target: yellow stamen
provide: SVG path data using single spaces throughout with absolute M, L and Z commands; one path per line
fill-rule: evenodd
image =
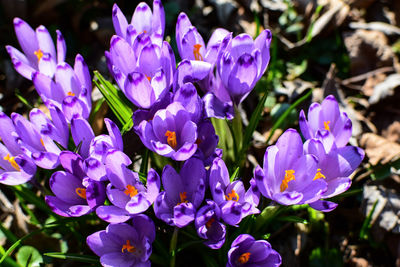
M 246 253 L 241 254 L 238 259 L 238 261 L 237 259 L 238 263 L 243 264 L 247 263 L 249 260 L 251 254 L 250 252 L 246 252 Z
M 173 131 L 167 131 L 165 134 L 166 137 L 167 135 L 167 141 L 168 145 L 170 145 L 174 150 L 177 146 L 176 133 Z
M 75 191 L 78 196 L 84 199 L 86 199 L 86 189 L 84 188 L 76 188 L 76 189 Z
M 43 147 L 45 147 L 45 145 L 43 139 L 41 137 L 40 141 Z
M 201 54 L 200 53 L 200 48 L 203 46 L 200 44 L 195 44 L 193 47 L 193 54 L 196 60 L 204 61 L 203 60 L 203 58 Z
M 122 247 L 122 252 L 123 254 L 125 249 L 128 252 L 132 253 L 136 251 L 136 248 L 132 245 L 130 244 L 130 240 L 128 240 L 127 239 L 126 244 L 125 243 Z
M 180 199 L 180 203 L 179 201 L 178 205 L 184 203 L 188 203 L 187 196 L 187 192 L 183 192 L 179 193 Z
M 238 202 L 239 198 L 239 195 L 235 192 L 236 191 L 232 189 L 231 193 L 230 193 L 227 195 L 225 197 L 227 201 L 232 200 L 236 202 Z
M 43 56 L 43 53 L 41 49 L 37 49 L 39 50 L 34 51 L 34 53 L 36 56 L 38 60 L 38 62 L 39 62 Z
M 324 121 L 324 126 L 325 130 L 326 130 L 330 131 L 330 126 L 329 128 L 330 121 Z
M 317 172 L 313 180 L 316 180 L 321 178 L 326 179 L 325 174 L 324 176 L 321 172 L 321 169 L 317 169 Z
M 280 190 L 281 192 L 285 191 L 288 187 L 288 182 L 293 181 L 291 180 L 295 180 L 295 174 L 294 176 L 295 171 L 293 170 L 285 170 L 285 176 L 280 186 Z
M 137 195 L 138 194 L 138 190 L 133 186 L 129 184 L 125 187 L 127 188 L 124 192 L 125 194 L 131 196 L 129 197 L 133 197 Z
M 151 82 L 151 77 L 146 75 L 145 75 L 149 82 Z
M 215 220 L 213 216 L 212 218 L 208 220 L 206 224 L 205 224 L 207 229 L 209 229 L 211 227 Z
M 20 171 L 20 168 L 18 164 L 16 163 L 15 158 L 16 157 L 10 157 L 10 154 L 7 154 L 3 159 L 7 161 L 11 164 L 12 167 L 18 171 Z
M 67 93 L 68 96 L 75 96 L 75 94 L 74 93 L 70 91 L 70 92 Z

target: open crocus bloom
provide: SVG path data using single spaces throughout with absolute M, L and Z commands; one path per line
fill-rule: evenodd
M 257 166 L 254 172 L 254 176 L 256 181 L 257 186 L 262 195 L 283 205 L 306 204 L 314 202 L 319 199 L 327 191 L 327 182 L 323 179 L 314 179 L 316 173 L 318 168 L 318 161 L 315 156 L 309 154 L 305 155 L 303 149 L 303 144 L 300 136 L 295 129 L 288 129 L 280 136 L 276 144 L 267 148 L 264 157 L 264 163 L 263 168 Z
M 32 79 L 32 74 L 37 71 L 51 78 L 53 77 L 58 63 L 64 62 L 66 53 L 66 46 L 65 41 L 60 31 L 57 30 L 57 50 L 55 47 L 52 39 L 46 27 L 40 25 L 35 31 L 23 20 L 19 18 L 14 18 L 14 26 L 17 37 L 23 53 L 11 46 L 5 46 L 11 58 L 15 69 L 19 73 L 24 77 L 30 80 Z

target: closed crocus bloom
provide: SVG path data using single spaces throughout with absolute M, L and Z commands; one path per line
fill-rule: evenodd
M 333 135 L 330 131 L 318 131 L 315 138 L 307 140 L 304 145 L 304 148 L 306 153 L 315 155 L 318 159 L 318 168 L 313 180 L 322 179 L 327 182 L 327 191 L 322 194 L 320 198 L 325 199 L 333 197 L 346 191 L 351 185 L 351 180 L 348 176 L 359 166 L 364 157 L 364 152 L 360 147 L 348 146 L 336 148 L 335 139 Z M 336 208 L 337 204 L 326 200 L 319 200 L 308 204 L 313 208 L 326 212 L 330 211 Z
M 197 213 L 196 212 L 195 226 L 197 230 L 198 235 L 202 238 L 208 240 L 203 243 L 213 249 L 219 249 L 223 245 L 225 241 L 226 229 L 225 225 L 220 222 L 221 218 L 221 211 L 219 207 L 215 202 L 211 200 L 206 200 L 207 204 L 199 209 Z
M 141 214 L 139 215 L 135 215 L 132 219 L 132 223 L 109 224 L 105 230 L 94 233 L 87 237 L 87 244 L 94 253 L 100 257 L 100 262 L 103 266 L 107 267 L 124 266 L 128 267 L 139 266 L 152 266 L 149 258 L 152 252 L 152 244 L 155 239 L 155 226 L 152 220 L 145 215 Z
M 65 41 L 60 31 L 57 30 L 57 48 L 55 47 L 52 39 L 47 29 L 41 25 L 35 31 L 23 20 L 19 18 L 14 18 L 14 26 L 17 37 L 23 53 L 11 46 L 5 46 L 11 58 L 16 71 L 31 81 L 33 73 L 37 71 L 51 78 L 53 77 L 58 63 L 64 62 L 65 59 L 66 49 Z
M 272 248 L 269 242 L 265 240 L 255 240 L 251 235 L 245 234 L 241 234 L 232 242 L 231 248 L 228 252 L 228 261 L 226 266 L 229 267 L 249 266 L 256 267 L 273 267 L 281 265 L 282 261 L 280 254 Z
M 148 174 L 146 187 L 140 180 L 138 173 L 132 171 L 127 168 L 132 162 L 127 155 L 120 151 L 113 149 L 108 151 L 105 162 L 107 175 L 110 182 L 107 187 L 107 194 L 108 198 L 113 205 L 109 206 L 100 206 L 96 211 L 97 215 L 102 219 L 111 223 L 115 223 L 124 222 L 129 219 L 132 215 L 141 213 L 147 210 L 153 203 L 158 195 L 160 188 L 160 179 L 158 174 L 151 168 Z
M 27 156 L 23 152 L 23 151 L 18 143 L 19 143 L 20 138 L 16 132 L 15 126 L 10 118 L 4 113 L 0 111 L 0 137 L 2 142 L 0 142 L 0 183 L 8 185 L 17 185 L 25 183 L 32 179 L 33 176 L 36 172 L 36 166 L 32 160 Z
M 65 171 L 56 171 L 51 177 L 49 181 L 50 187 L 55 196 L 46 196 L 45 198 L 46 202 L 55 213 L 61 216 L 68 217 L 77 217 L 85 215 L 93 211 L 98 206 L 104 203 L 105 197 L 105 188 L 103 184 L 92 180 L 87 177 L 84 171 L 83 164 L 83 160 L 81 156 L 69 151 L 62 151 L 59 156 L 60 162 Z
M 317 103 L 312 103 L 309 108 L 308 113 L 308 121 L 306 118 L 305 114 L 303 110 L 300 112 L 299 123 L 301 131 L 304 137 L 308 139 L 316 137 L 318 131 L 328 131 L 332 133 L 335 139 L 336 147 L 344 147 L 348 142 L 352 134 L 352 123 L 345 112 L 341 112 L 337 101 L 333 95 L 329 95 L 323 100 L 321 104 Z
M 61 111 L 56 107 L 51 108 L 51 113 L 54 117 L 55 124 L 39 109 L 32 109 L 30 113 L 30 121 L 25 118 L 21 115 L 16 113 L 12 113 L 12 119 L 17 133 L 20 137 L 18 141 L 23 152 L 34 161 L 37 166 L 47 169 L 55 169 L 59 164 L 59 160 L 58 158 L 61 151 L 55 142 L 56 142 L 64 147 L 68 147 L 68 142 L 69 134 L 68 125 Z
M 191 119 L 191 114 L 178 102 L 173 102 L 164 109 L 158 110 L 150 121 L 143 120 L 135 130 L 146 147 L 162 156 L 169 157 L 178 161 L 183 161 L 188 159 L 196 152 L 197 148 L 196 139 L 197 141 L 197 126 Z
M 227 223 L 231 225 L 237 225 L 245 217 L 249 215 L 259 213 L 259 210 L 256 208 L 259 202 L 259 196 L 253 196 L 256 192 L 250 189 L 246 193 L 246 191 L 242 182 L 238 180 L 231 183 L 229 174 L 226 166 L 224 162 L 221 158 L 215 158 L 212 164 L 210 171 L 209 180 L 210 188 L 214 201 L 218 204 L 221 209 L 221 218 Z
M 303 149 L 303 144 L 300 136 L 296 130 L 292 129 L 288 129 L 280 136 L 276 144 L 267 148 L 264 157 L 264 163 L 263 168 L 257 166 L 254 172 L 257 187 L 260 191 L 262 195 L 283 205 L 306 204 L 314 202 L 319 199 L 327 191 L 327 182 L 323 179 L 314 179 L 316 173 L 318 168 L 318 159 L 313 155 L 309 154 L 305 155 Z
M 55 80 L 39 72 L 34 72 L 32 76 L 32 80 L 39 95 L 47 106 L 51 105 L 55 105 L 62 110 L 69 122 L 74 118 L 81 117 L 87 119 L 89 116 L 91 109 L 91 95 L 92 85 L 89 70 L 82 56 L 78 54 L 75 59 L 74 69 L 67 63 L 63 62 L 57 65 L 55 72 Z
M 196 210 L 200 205 L 204 198 L 205 190 L 205 182 L 206 174 L 203 162 L 200 159 L 192 158 L 184 162 L 179 174 L 169 165 L 164 167 L 162 175 L 162 183 L 165 191 L 162 191 L 158 196 L 154 204 L 154 209 L 156 217 L 162 220 L 168 224 L 176 226 L 180 228 L 185 226 L 192 222 L 195 218 Z

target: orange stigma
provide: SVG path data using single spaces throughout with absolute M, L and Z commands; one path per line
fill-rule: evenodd
M 15 158 L 16 157 L 10 157 L 10 154 L 7 154 L 3 159 L 9 162 L 14 169 L 18 171 L 20 171 L 20 168 L 18 164 L 16 163 Z
M 43 53 L 41 49 L 37 49 L 39 50 L 34 51 L 34 53 L 36 56 L 38 60 L 38 62 L 39 62 L 43 56 Z
M 227 195 L 225 197 L 227 201 L 232 200 L 236 202 L 238 202 L 239 198 L 239 195 L 235 192 L 236 191 L 232 189 L 231 193 L 230 193 Z
M 324 121 L 324 129 L 330 131 L 330 126 L 329 128 L 330 121 Z
M 324 176 L 321 172 L 321 169 L 317 169 L 317 172 L 313 180 L 316 180 L 321 178 L 325 179 L 326 178 L 325 175 Z
M 130 244 L 130 240 L 128 240 L 125 242 L 127 243 L 122 246 L 122 250 L 121 250 L 123 254 L 125 251 L 126 250 L 128 252 L 132 253 L 136 251 L 136 248 L 132 245 Z
M 206 224 L 205 224 L 207 229 L 209 229 L 211 227 L 215 220 L 213 216 L 212 218 L 208 220 Z
M 165 134 L 166 137 L 167 135 L 167 141 L 168 145 L 170 145 L 174 150 L 177 146 L 176 133 L 173 131 L 167 131 Z
M 193 54 L 196 60 L 204 61 L 203 60 L 203 58 L 201 54 L 200 53 L 200 48 L 203 46 L 200 44 L 195 44 L 193 47 Z
M 86 189 L 84 188 L 76 188 L 76 189 L 75 191 L 78 196 L 84 199 L 86 199 Z
M 125 194 L 131 196 L 129 197 L 133 197 L 137 195 L 138 194 L 138 190 L 133 186 L 129 184 L 125 187 L 127 188 L 124 192 Z
M 74 93 L 70 91 L 70 92 L 67 93 L 68 96 L 75 96 L 75 94 Z
M 238 261 L 237 259 L 238 263 L 243 264 L 247 263 L 249 260 L 251 254 L 250 252 L 246 252 L 246 253 L 241 254 L 238 259 Z
M 179 192 L 180 202 L 179 201 L 178 205 L 184 203 L 188 203 L 187 196 L 187 192 L 181 192 L 180 194 Z
M 45 147 L 45 145 L 43 139 L 41 137 L 40 141 L 43 147 Z
M 285 170 L 285 176 L 280 186 L 280 190 L 281 192 L 285 191 L 288 187 L 288 182 L 293 181 L 291 180 L 295 180 L 295 174 L 294 176 L 295 171 L 293 170 Z

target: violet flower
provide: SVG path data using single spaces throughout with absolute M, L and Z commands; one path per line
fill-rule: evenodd
M 59 156 L 60 162 L 65 171 L 56 171 L 51 177 L 49 181 L 50 187 L 55 196 L 46 196 L 45 201 L 56 214 L 66 217 L 78 217 L 89 213 L 98 206 L 104 203 L 105 197 L 105 188 L 103 184 L 89 179 L 86 175 L 83 168 L 83 160 L 81 156 L 69 151 L 62 151 Z
M 272 248 L 269 242 L 265 240 L 255 240 L 251 235 L 245 234 L 241 234 L 232 242 L 231 248 L 228 252 L 228 258 L 227 267 L 251 266 L 258 267 L 267 267 L 280 266 L 282 262 L 280 254 Z
M 316 157 L 310 154 L 304 155 L 303 144 L 300 136 L 295 129 L 288 129 L 279 137 L 276 145 L 269 146 L 265 152 L 263 169 L 259 166 L 256 167 L 254 174 L 257 186 L 262 195 L 283 205 L 306 204 L 314 202 L 320 199 L 327 189 L 327 182 L 323 179 L 314 179 L 316 173 L 318 168 L 318 161 Z
M 318 130 L 323 131 L 330 131 L 335 138 L 335 142 L 337 147 L 344 147 L 348 142 L 352 134 L 352 123 L 345 112 L 340 111 L 338 103 L 333 95 L 329 95 L 323 100 L 321 104 L 317 103 L 312 103 L 309 108 L 308 113 L 308 121 L 306 118 L 305 114 L 303 110 L 300 112 L 299 123 L 301 131 L 304 137 L 308 139 L 316 137 Z
M 313 180 L 322 179 L 327 183 L 327 191 L 322 194 L 320 198 L 325 199 L 333 197 L 346 191 L 351 185 L 351 180 L 348 176 L 359 166 L 364 157 L 364 152 L 360 147 L 348 146 L 336 148 L 335 139 L 333 135 L 330 131 L 318 131 L 315 138 L 307 140 L 304 145 L 304 148 L 306 153 L 315 155 L 318 159 L 318 168 Z M 337 204 L 326 200 L 318 200 L 309 204 L 312 208 L 326 212 L 330 211 L 336 208 Z
M 164 109 L 158 110 L 151 121 L 143 120 L 135 130 L 146 147 L 160 155 L 171 158 L 178 161 L 183 161 L 188 159 L 196 152 L 197 148 L 196 139 L 197 141 L 197 126 L 191 119 L 191 114 L 178 102 L 173 102 Z
M 154 204 L 154 210 L 156 217 L 164 221 L 169 225 L 173 225 L 180 228 L 185 226 L 192 222 L 195 218 L 196 210 L 200 205 L 203 200 L 205 192 L 205 182 L 206 174 L 204 166 L 201 160 L 195 158 L 191 158 L 184 163 L 179 174 L 170 165 L 166 165 L 163 170 L 162 177 L 162 182 L 165 191 L 162 191 L 158 196 Z
M 148 172 L 147 180 L 147 184 L 146 188 L 140 180 L 138 173 L 132 171 L 127 168 L 132 162 L 127 155 L 120 151 L 114 149 L 110 149 L 107 154 L 105 162 L 106 166 L 107 176 L 110 181 L 107 187 L 107 197 L 114 206 L 100 206 L 96 211 L 97 215 L 102 219 L 111 223 L 116 223 L 123 222 L 129 219 L 132 215 L 141 213 L 147 210 L 154 202 L 160 190 L 160 178 L 156 171 L 152 169 Z
M 11 46 L 5 46 L 12 60 L 15 70 L 24 77 L 30 80 L 32 79 L 32 74 L 37 71 L 51 78 L 53 77 L 56 69 L 56 64 L 64 62 L 66 53 L 66 46 L 65 41 L 60 31 L 57 30 L 57 47 L 55 47 L 52 39 L 46 27 L 40 25 L 35 31 L 23 20 L 19 18 L 14 18 L 14 26 L 18 41 L 22 49 L 23 53 Z
M 0 141 L 0 183 L 8 185 L 17 185 L 25 183 L 32 179 L 32 178 L 36 172 L 36 166 L 31 159 L 24 154 L 20 147 L 18 143 L 20 138 L 16 132 L 15 126 L 10 118 L 4 113 L 0 111 L 0 136 L 2 143 Z
M 211 200 L 206 200 L 207 204 L 199 209 L 196 214 L 195 222 L 195 226 L 197 230 L 198 235 L 202 238 L 208 240 L 203 243 L 213 249 L 217 249 L 221 248 L 225 241 L 226 229 L 225 225 L 220 222 L 221 218 L 221 211 L 219 207 L 215 202 Z
M 259 195 L 253 195 L 258 193 L 250 188 L 247 193 L 241 180 L 237 180 L 231 183 L 229 174 L 226 166 L 224 162 L 221 158 L 215 158 L 210 170 L 209 180 L 210 188 L 214 201 L 218 204 L 221 209 L 221 218 L 227 223 L 231 225 L 237 225 L 245 217 L 249 215 L 259 213 L 259 210 L 256 208 L 259 202 Z
M 125 266 L 152 266 L 149 258 L 152 252 L 152 244 L 155 239 L 155 226 L 152 220 L 143 214 L 133 216 L 131 224 L 124 223 L 116 224 L 111 224 L 107 226 L 106 230 L 99 231 L 88 236 L 86 241 L 91 250 L 100 257 L 101 264 L 106 267 Z

